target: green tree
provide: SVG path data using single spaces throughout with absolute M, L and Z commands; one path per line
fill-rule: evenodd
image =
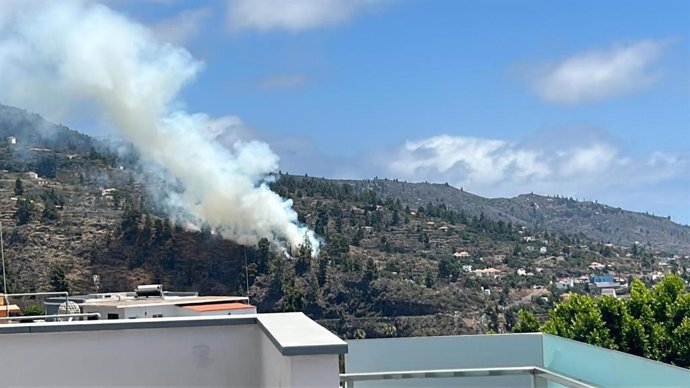
M 538 319 L 533 313 L 528 311 L 524 309 L 519 309 L 517 316 L 517 322 L 513 328 L 513 332 L 517 333 L 521 333 L 540 332 L 540 324 Z
M 690 295 L 685 290 L 685 284 L 681 278 L 675 275 L 668 275 L 650 290 L 639 280 L 635 280 L 631 283 L 629 299 L 619 300 L 612 297 L 596 297 L 574 294 L 566 301 L 553 308 L 549 313 L 549 318 L 540 329 L 544 332 L 608 348 L 622 351 L 652 359 L 690 368 Z M 522 324 L 528 317 L 520 316 L 514 332 L 524 332 Z M 530 329 L 534 329 L 535 318 L 529 317 Z
M 50 283 L 54 291 L 69 291 L 69 284 L 66 278 L 65 269 L 59 265 L 52 268 L 50 274 Z
M 21 179 L 17 178 L 15 182 L 14 191 L 14 195 L 18 196 L 23 195 L 24 191 L 23 183 Z
M 46 203 L 43 209 L 41 216 L 42 221 L 45 222 L 50 222 L 58 220 L 59 216 L 57 211 L 55 205 L 50 204 Z
M 366 262 L 364 270 L 363 278 L 367 281 L 371 281 L 376 278 L 378 270 L 374 261 L 373 258 L 369 257 Z
M 17 225 L 23 225 L 28 223 L 32 218 L 34 211 L 34 207 L 31 201 L 27 199 L 20 198 L 17 202 L 17 208 L 15 212 L 14 217 L 17 221 Z
M 311 267 L 312 257 L 312 246 L 310 241 L 307 235 L 305 235 L 302 243 L 299 247 L 297 253 L 295 264 L 295 271 L 298 276 L 302 275 L 309 271 Z

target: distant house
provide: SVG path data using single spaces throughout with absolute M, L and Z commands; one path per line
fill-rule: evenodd
M 27 172 L 27 176 L 31 179 L 38 179 L 38 174 L 36 172 L 30 171 L 31 172 Z
M 607 266 L 603 264 L 596 262 L 592 262 L 588 267 L 589 269 L 596 270 L 601 270 L 605 268 Z
M 593 283 L 596 288 L 601 290 L 611 288 L 618 288 L 620 287 L 620 283 L 616 282 L 595 282 Z
M 572 288 L 574 283 L 572 278 L 564 278 L 559 280 L 558 280 L 555 285 L 558 290 L 567 290 L 571 288 Z
M 590 282 L 595 283 L 600 282 L 598 283 L 609 282 L 614 282 L 614 277 L 611 275 L 599 275 L 597 276 L 591 276 L 590 278 Z
M 472 265 L 463 265 L 462 268 L 463 272 L 472 272 Z
M 601 295 L 604 296 L 611 296 L 615 298 L 617 297 L 615 289 L 611 288 L 601 289 Z
M 483 269 L 475 270 L 474 273 L 481 277 L 497 277 L 501 272 L 500 270 L 493 268 L 486 268 L 488 269 Z
M 448 229 L 448 226 L 443 226 L 439 227 L 439 230 L 444 231 L 448 231 L 449 227 Z
M 521 268 L 516 271 L 516 272 L 518 276 L 526 276 L 526 270 L 523 268 Z
M 547 248 L 543 246 L 542 246 L 539 251 L 541 255 L 542 254 L 545 254 L 547 252 Z
M 530 245 L 526 247 L 527 251 L 531 252 L 534 251 L 534 247 Z
M 17 140 L 16 137 L 12 136 L 9 136 L 7 139 L 8 144 L 12 145 L 16 145 L 17 144 Z
M 599 276 L 594 276 L 590 277 L 590 281 L 595 287 L 599 289 L 612 288 L 617 288 L 621 286 L 621 284 L 614 280 L 612 275 L 603 275 Z
M 112 196 L 115 192 L 119 191 L 115 188 L 108 188 L 106 189 L 102 189 L 101 192 L 102 193 L 101 195 L 105 197 L 106 196 Z
M 460 252 L 457 252 L 453 254 L 454 257 L 459 258 L 466 258 L 470 257 L 470 254 L 468 252 L 464 251 Z

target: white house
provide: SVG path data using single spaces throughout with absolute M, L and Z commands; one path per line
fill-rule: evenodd
M 16 145 L 17 144 L 17 140 L 16 137 L 12 136 L 10 136 L 7 138 L 8 144 L 12 145 Z
M 459 258 L 466 258 L 470 257 L 470 254 L 468 252 L 464 251 L 460 252 L 455 252 L 453 255 L 454 257 Z
M 558 290 L 567 290 L 573 287 L 574 283 L 573 279 L 571 278 L 562 278 L 557 281 L 555 285 Z
M 472 272 L 472 265 L 463 265 L 462 268 L 463 271 L 466 272 Z
M 593 262 L 587 267 L 593 270 L 601 270 L 605 269 L 606 265 L 597 262 Z
M 27 172 L 27 176 L 31 179 L 38 179 L 38 174 L 36 172 L 30 171 L 31 172 Z
M 545 254 L 547 252 L 547 248 L 543 246 L 539 248 L 541 249 L 539 250 L 540 254 Z
M 518 276 L 526 276 L 526 270 L 523 268 L 521 268 L 516 271 L 516 272 Z
M 200 296 L 196 293 L 184 293 L 163 291 L 161 285 L 144 285 L 139 287 L 133 292 L 125 292 L 94 294 L 70 297 L 70 303 L 74 303 L 81 313 L 98 313 L 101 319 L 133 319 L 212 315 L 240 315 L 257 313 L 256 307 L 247 303 L 247 297 L 237 296 Z M 64 297 L 51 297 L 45 299 L 44 304 L 48 313 L 52 314 L 64 304 Z
M 479 269 L 474 271 L 474 273 L 481 277 L 492 277 L 494 278 L 498 276 L 501 272 L 500 270 L 493 268 L 488 268 L 486 269 Z

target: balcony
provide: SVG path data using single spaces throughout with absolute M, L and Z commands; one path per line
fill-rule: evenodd
M 483 335 L 355 340 L 348 341 L 348 353 L 345 357 L 346 373 L 341 375 L 341 383 L 348 388 L 379 387 L 572 387 L 580 388 L 595 387 L 674 387 L 689 386 L 690 378 L 689 370 L 547 334 L 525 334 Z

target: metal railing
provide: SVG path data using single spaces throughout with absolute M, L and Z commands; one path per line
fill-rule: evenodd
M 554 372 L 547 369 L 535 366 L 527 366 L 525 367 L 478 368 L 450 369 L 431 370 L 401 371 L 358 373 L 345 373 L 340 375 L 340 380 L 342 388 L 353 388 L 357 381 L 393 380 L 402 379 L 450 378 L 477 377 L 488 377 L 499 376 L 522 375 L 528 374 L 532 376 L 532 387 L 535 387 L 535 378 L 540 377 L 552 382 L 568 387 L 575 388 L 593 388 L 596 386 Z
M 8 293 L 3 294 L 5 315 L 4 319 L 0 319 L 0 322 L 7 321 L 16 320 L 11 318 L 18 318 L 16 317 L 10 317 L 9 313 L 10 301 L 10 297 L 38 296 L 65 296 L 65 310 L 68 311 L 69 301 L 69 293 L 66 291 L 56 291 L 54 292 L 40 292 L 18 293 Z M 64 314 L 73 316 L 76 314 Z M 0 306 L 0 310 L 1 310 L 3 306 Z
M 101 314 L 99 313 L 76 313 L 72 314 L 59 314 L 47 315 L 25 316 L 0 317 L 0 322 L 9 321 L 32 321 L 38 319 L 51 320 L 55 320 L 61 318 L 94 317 L 100 320 Z

